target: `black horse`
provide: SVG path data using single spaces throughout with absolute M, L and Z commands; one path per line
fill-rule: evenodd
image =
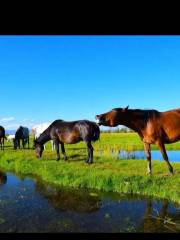
M 0 126 L 0 144 L 1 150 L 4 150 L 4 140 L 5 138 L 6 140 L 5 131 L 4 127 Z
M 43 145 L 48 141 L 50 140 L 50 139 L 54 141 L 55 146 L 57 154 L 57 158 L 55 159 L 59 160 L 60 159 L 59 148 L 59 143 L 61 146 L 62 153 L 64 156 L 67 161 L 67 157 L 65 152 L 64 143 L 68 144 L 72 144 L 76 143 L 80 141 L 85 141 L 87 145 L 88 155 L 86 162 L 87 163 L 92 163 L 93 161 L 93 148 L 91 144 L 91 141 L 95 141 L 99 139 L 100 131 L 99 126 L 94 122 L 89 121 L 87 120 L 83 120 L 68 122 L 61 120 L 56 120 L 34 141 L 35 145 L 36 157 L 40 158 L 44 149 Z
M 26 127 L 24 127 L 20 126 L 17 130 L 15 134 L 14 145 L 14 149 L 17 149 L 17 146 L 20 150 L 20 140 L 22 140 L 22 145 L 24 150 L 24 148 L 26 143 L 28 143 L 28 149 L 29 147 L 29 129 Z

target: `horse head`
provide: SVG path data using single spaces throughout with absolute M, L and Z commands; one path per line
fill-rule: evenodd
M 40 144 L 37 140 L 34 140 L 34 145 L 36 156 L 37 158 L 41 158 L 44 148 L 44 145 Z
M 120 124 L 120 121 L 123 120 L 124 116 L 124 113 L 126 113 L 128 109 L 129 106 L 128 106 L 124 108 L 115 108 L 108 112 L 102 114 L 96 115 L 95 120 L 96 118 L 96 123 L 99 125 L 114 127 L 115 127 Z

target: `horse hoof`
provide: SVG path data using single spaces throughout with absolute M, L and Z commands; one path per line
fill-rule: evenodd
M 56 161 L 59 161 L 60 159 L 61 158 L 57 158 Z
M 167 177 L 169 176 L 173 176 L 173 173 L 167 173 L 163 175 Z
M 152 176 L 152 172 L 147 172 L 146 175 L 151 176 Z
M 88 163 L 88 164 L 92 164 L 94 162 L 91 161 L 89 162 Z

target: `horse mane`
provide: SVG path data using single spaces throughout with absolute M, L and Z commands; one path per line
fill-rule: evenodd
M 135 109 L 131 111 L 133 112 L 141 118 L 145 123 L 145 124 L 150 120 L 159 116 L 160 112 L 156 111 L 158 110 L 152 109 L 145 109 L 143 110 L 139 109 Z
M 40 134 L 40 136 L 44 133 L 49 134 L 49 133 L 51 129 L 55 124 L 59 122 L 63 122 L 65 120 L 59 119 L 54 121 Z
M 139 116 L 137 117 L 145 123 L 143 124 L 147 124 L 147 122 L 151 119 L 159 116 L 160 112 L 154 109 L 127 109 L 123 111 L 127 113 L 134 114 L 135 116 Z M 111 110 L 119 111 L 121 111 L 124 109 L 122 108 L 115 108 Z
M 51 128 L 53 126 L 57 123 L 59 122 L 63 122 L 65 120 L 59 119 L 54 121 L 49 125 L 49 127 L 47 129 Z

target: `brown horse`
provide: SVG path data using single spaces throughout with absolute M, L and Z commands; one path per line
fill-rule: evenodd
M 173 172 L 173 168 L 169 162 L 164 143 L 165 144 L 173 143 L 180 140 L 180 108 L 171 110 L 164 112 L 160 112 L 156 110 L 149 110 L 132 109 L 124 108 L 116 108 L 104 114 L 96 115 L 97 124 L 101 125 L 114 127 L 118 125 L 124 125 L 128 127 L 137 132 L 143 142 L 146 155 L 148 163 L 147 168 L 148 166 L 148 174 L 151 174 L 151 153 L 150 144 L 155 144 L 159 147 L 163 157 L 167 164 L 171 175 Z

